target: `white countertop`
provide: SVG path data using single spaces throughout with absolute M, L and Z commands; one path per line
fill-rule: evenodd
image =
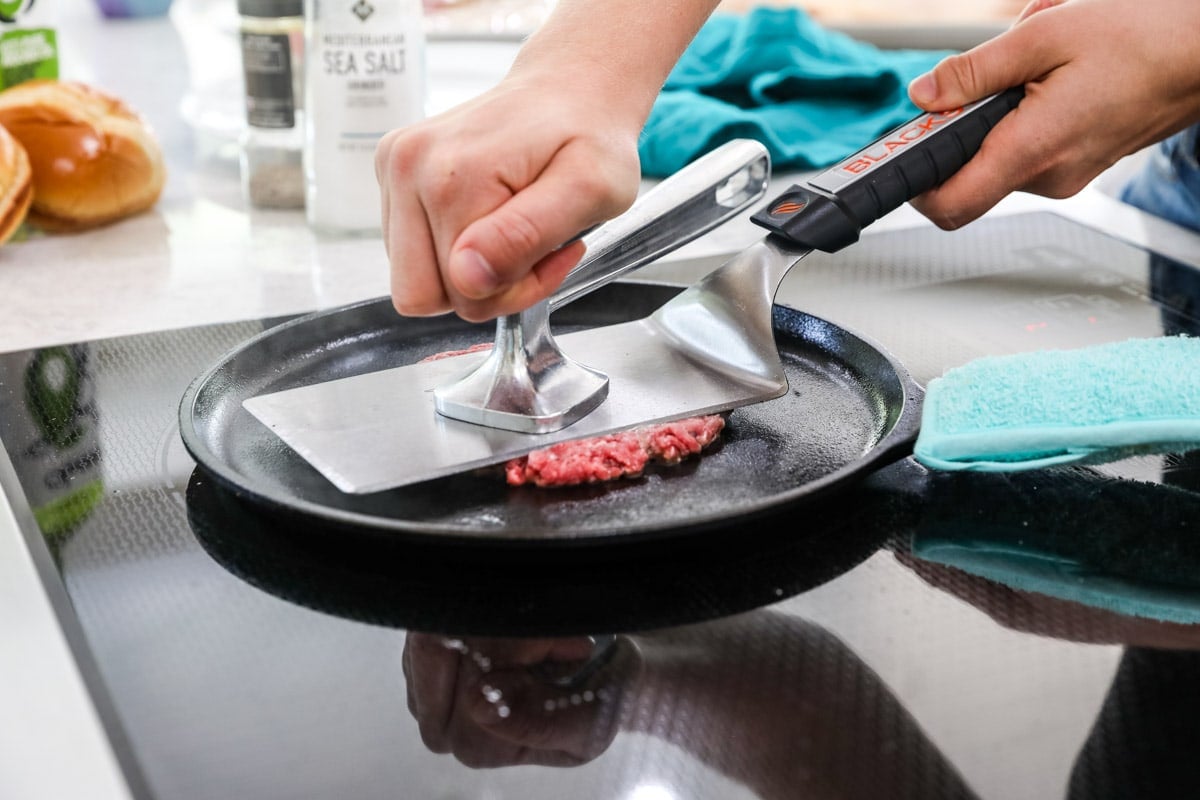
M 235 138 L 242 114 L 239 64 L 231 0 L 178 0 L 169 18 L 104 21 L 88 0 L 65 0 L 63 4 L 64 77 L 89 81 L 125 99 L 149 120 L 164 147 L 169 175 L 163 196 L 152 211 L 101 229 L 72 235 L 38 235 L 0 247 L 0 352 L 149 331 L 307 311 L 383 295 L 388 291 L 387 263 L 380 238 L 336 239 L 318 237 L 306 227 L 302 212 L 253 210 L 240 195 Z M 508 66 L 519 45 L 512 39 L 431 40 L 427 54 L 431 111 L 442 110 L 488 87 Z M 1200 261 L 1196 239 L 1132 211 L 1092 188 L 1071 201 L 1055 202 L 1019 196 L 1008 199 L 995 213 L 1046 205 L 1141 243 L 1154 243 L 1182 260 Z M 709 265 L 762 235 L 748 220 L 736 220 L 642 273 L 648 278 L 693 279 Z M 901 226 L 929 224 L 905 206 L 874 226 L 866 235 Z
M 241 90 L 230 0 L 178 0 L 170 18 L 105 22 L 88 0 L 62 0 L 64 77 L 89 81 L 120 96 L 149 118 L 165 149 L 169 174 L 163 197 L 151 212 L 93 232 L 36 236 L 0 247 L 0 352 L 202 324 L 251 319 L 324 308 L 388 293 L 387 264 L 379 238 L 335 239 L 317 237 L 306 226 L 302 212 L 252 211 L 241 198 L 233 138 L 239 122 Z M 6 719 L 38 720 L 38 724 L 4 729 L 12 735 L 0 739 L 0 796 L 27 799 L 42 797 L 127 798 L 108 746 L 51 609 L 65 597 L 39 591 L 33 564 L 15 523 L 17 513 L 0 493 L 0 564 L 15 574 L 0 571 L 0 618 L 4 652 L 21 652 L 21 659 L 0 659 L 0 709 Z M 1071 200 L 1058 202 L 1020 196 L 1005 200 L 994 215 L 1045 207 L 1184 261 L 1200 264 L 1200 238 L 1115 202 L 1106 191 L 1128 167 L 1122 165 Z M 431 41 L 428 54 L 431 110 L 443 109 L 485 88 L 501 74 L 516 52 L 515 40 Z M 650 279 L 690 280 L 762 234 L 746 220 L 737 220 L 642 273 Z M 928 223 L 907 207 L 890 215 L 868 233 Z M 780 299 L 788 300 L 786 281 Z

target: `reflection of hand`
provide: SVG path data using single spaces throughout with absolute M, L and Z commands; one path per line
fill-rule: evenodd
M 409 709 L 417 721 L 424 744 L 435 753 L 451 753 L 466 766 L 482 768 L 523 764 L 566 766 L 579 765 L 603 753 L 616 734 L 624 691 L 640 670 L 640 656 L 628 640 L 618 638 L 596 672 L 585 672 L 577 683 L 562 679 L 587 666 L 593 654 L 593 641 L 586 638 L 530 640 L 480 639 L 461 640 L 426 634 L 408 633 L 403 658 Z
M 1015 589 L 954 568 L 916 558 L 910 554 L 897 552 L 896 557 L 927 583 L 965 601 L 986 614 L 999 624 L 1009 629 L 1077 642 L 1171 649 L 1200 650 L 1200 625 L 1186 625 L 1124 615 L 1045 595 Z
M 1200 30 L 1200 3 L 1190 0 L 1033 0 L 1018 23 L 1006 32 L 965 53 L 949 57 L 909 88 L 914 102 L 929 110 L 947 110 L 1016 85 L 1026 84 L 1026 99 L 987 136 L 978 155 L 942 186 L 923 195 L 912 204 L 942 227 L 954 229 L 976 218 L 1012 191 L 1022 190 L 1050 197 L 1066 197 L 1076 192 L 1120 158 L 1200 120 L 1200 48 L 1196 48 L 1196 32 Z
M 625 210 L 636 196 L 640 175 L 636 139 L 666 74 L 717 0 L 646 3 L 641 0 L 559 0 L 550 18 L 523 47 L 512 70 L 494 89 L 447 113 L 385 135 L 377 149 L 376 166 L 382 194 L 384 239 L 391 265 L 393 301 L 400 313 L 417 316 L 452 310 L 473 322 L 518 311 L 549 295 L 583 254 L 581 243 L 557 249 L 581 231 Z M 633 31 L 624 21 L 636 20 Z

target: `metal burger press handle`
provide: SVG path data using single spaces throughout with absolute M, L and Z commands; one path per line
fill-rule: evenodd
M 562 429 L 585 416 L 607 398 L 608 376 L 568 358 L 558 347 L 549 328 L 550 312 L 688 243 L 741 213 L 766 192 L 770 176 L 770 158 L 765 146 L 753 140 L 734 140 L 707 154 L 644 193 L 628 211 L 584 235 L 585 255 L 550 298 L 520 313 L 498 318 L 494 347 L 486 360 L 467 376 L 434 390 L 435 407 L 441 415 L 491 427 L 526 433 L 548 433 Z
M 653 331 L 690 356 L 719 370 L 786 383 L 774 343 L 770 312 L 776 290 L 789 269 L 814 249 L 833 253 L 857 241 L 862 229 L 909 200 L 947 180 L 977 152 L 987 134 L 1024 96 L 1021 86 L 955 110 L 918 115 L 809 181 L 791 186 L 750 218 L 770 232 L 766 237 L 735 256 L 647 318 Z M 435 390 L 435 405 L 440 414 L 487 426 L 526 433 L 548 433 L 564 428 L 594 410 L 607 396 L 607 376 L 564 357 L 552 340 L 548 326 L 549 311 L 708 231 L 751 202 L 765 189 L 770 166 L 764 149 L 753 160 L 746 155 L 755 144 L 736 142 L 721 170 L 706 158 L 721 157 L 724 147 L 668 179 L 625 214 L 585 237 L 591 256 L 571 273 L 551 301 L 498 321 L 495 349 L 483 365 L 459 382 Z M 694 187 L 703 174 L 718 176 L 699 191 L 675 192 L 676 185 Z M 624 258 L 625 248 L 640 246 L 648 238 L 644 256 Z M 689 212 L 663 207 L 681 202 Z M 715 213 L 714 206 L 729 210 L 728 214 Z

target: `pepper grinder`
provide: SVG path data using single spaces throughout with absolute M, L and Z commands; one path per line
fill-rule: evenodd
M 240 19 L 240 37 L 245 87 L 246 126 L 240 141 L 241 170 L 244 194 L 248 202 L 254 207 L 296 209 L 304 207 L 303 136 L 304 0 L 237 0 Z

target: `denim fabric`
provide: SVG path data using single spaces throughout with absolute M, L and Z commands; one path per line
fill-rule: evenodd
M 1164 140 L 1156 147 L 1142 171 L 1130 180 L 1121 193 L 1122 200 L 1145 211 L 1200 232 L 1200 162 L 1197 157 L 1200 144 L 1200 124 Z

